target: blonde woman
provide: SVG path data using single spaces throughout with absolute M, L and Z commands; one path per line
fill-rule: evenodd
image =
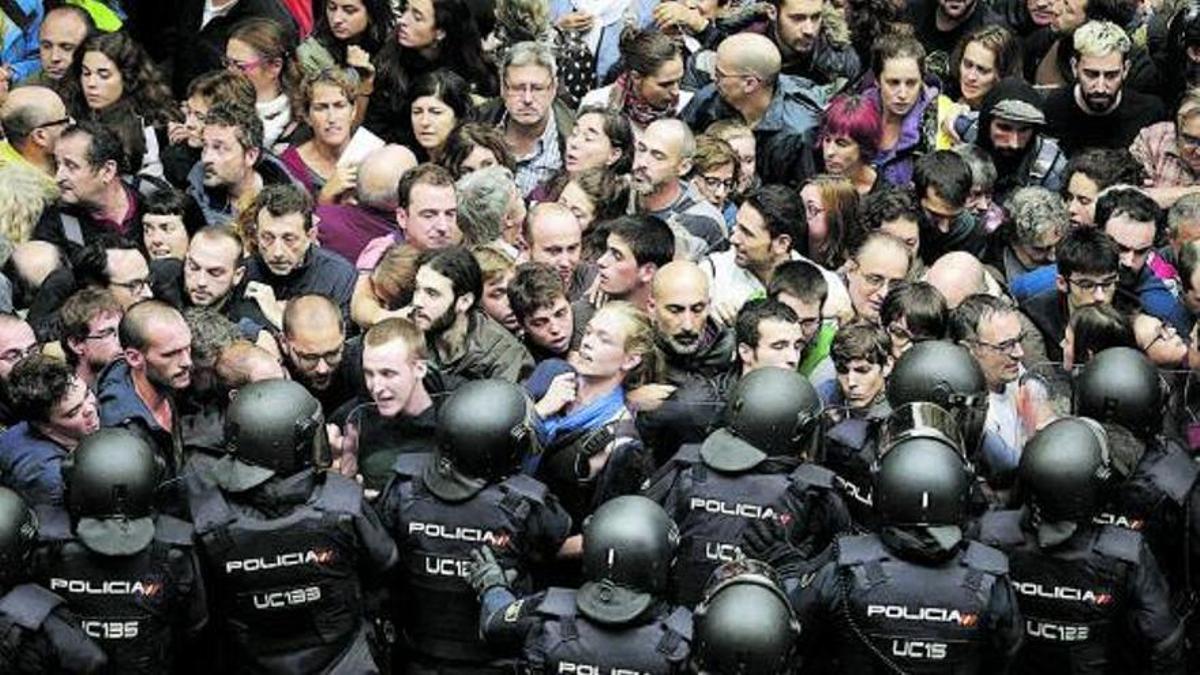
M 6 237 L 15 245 L 29 240 L 45 206 L 57 198 L 57 188 L 37 171 L 13 162 L 2 162 L 0 166 L 0 233 Z

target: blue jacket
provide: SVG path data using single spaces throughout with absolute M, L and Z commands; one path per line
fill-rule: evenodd
M 44 14 L 43 4 L 41 0 L 13 0 L 26 14 L 27 25 L 23 28 L 12 18 L 0 11 L 3 22 L 0 34 L 3 50 L 0 54 L 0 60 L 12 70 L 12 83 L 16 84 L 39 72 L 41 68 L 39 52 L 39 37 L 40 27 Z
M 63 484 L 60 468 L 62 462 L 68 455 L 68 451 L 55 442 L 45 437 L 27 422 L 22 422 L 0 434 L 0 483 L 20 493 L 24 499 L 32 505 L 47 505 L 60 506 L 63 502 Z
M 1143 312 L 1173 326 L 1179 334 L 1185 336 L 1190 334 L 1193 318 L 1185 307 L 1158 276 L 1154 274 L 1149 265 L 1144 265 L 1131 292 L 1135 294 Z M 1057 265 L 1044 266 L 1010 281 L 1010 291 L 1018 302 L 1053 288 L 1057 277 Z
M 97 379 L 97 394 L 101 427 L 106 428 L 125 428 L 142 436 L 164 461 L 169 475 L 173 477 L 182 467 L 182 442 L 179 434 L 172 430 L 162 427 L 136 391 L 128 364 L 123 358 L 119 358 L 104 369 Z M 178 413 L 173 409 L 173 417 L 178 421 Z

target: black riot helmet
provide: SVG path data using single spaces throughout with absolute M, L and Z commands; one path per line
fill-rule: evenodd
M 944 438 L 923 434 L 902 438 L 888 448 L 872 467 L 874 483 L 873 495 L 875 511 L 885 525 L 926 527 L 936 535 L 945 535 L 949 538 L 961 538 L 960 525 L 966 518 L 972 475 L 959 450 Z
M 33 511 L 20 495 L 8 488 L 0 487 L 0 588 L 10 588 L 24 580 L 28 571 L 29 558 L 37 539 L 37 521 Z
M 533 435 L 530 413 L 531 405 L 523 389 L 513 383 L 494 379 L 467 382 L 455 390 L 443 404 L 438 412 L 437 433 L 438 444 L 435 461 L 427 465 L 424 475 L 426 484 L 439 497 L 448 501 L 460 501 L 470 498 L 488 485 L 502 480 L 516 472 L 521 458 L 531 447 Z
M 331 465 L 331 457 L 321 404 L 300 384 L 292 380 L 274 379 L 255 382 L 240 388 L 228 408 L 225 423 L 225 440 L 229 454 L 238 461 L 283 476 L 291 475 L 311 466 L 324 467 Z
M 820 438 L 821 401 L 816 391 L 805 377 L 793 370 L 775 367 L 766 367 L 752 371 L 740 379 L 730 394 L 725 411 L 725 419 L 729 432 L 760 451 L 766 457 L 798 457 L 811 458 L 815 456 L 815 444 Z
M 138 435 L 126 429 L 113 428 L 100 430 L 82 440 L 79 445 L 62 463 L 67 510 L 75 524 L 76 534 L 87 547 L 102 554 L 116 556 L 133 554 L 145 548 L 154 536 L 153 508 L 160 477 L 160 463 L 151 447 Z
M 614 498 L 604 503 L 583 523 L 582 572 L 586 580 L 577 593 L 577 604 L 580 612 L 590 619 L 605 624 L 622 624 L 630 622 L 641 614 L 666 592 L 679 537 L 678 528 L 658 503 L 644 497 L 631 495 Z
M 972 453 L 979 445 L 987 412 L 988 392 L 985 376 L 974 357 L 964 347 L 947 341 L 935 340 L 916 343 L 902 355 L 894 367 L 887 383 L 887 400 L 894 410 L 906 404 L 920 402 L 934 403 L 952 413 L 959 422 L 967 453 Z
M 1110 464 L 1105 430 L 1097 423 L 1087 418 L 1069 417 L 1056 420 L 1040 430 L 1028 442 L 1023 449 L 1018 471 L 1019 483 L 1024 499 L 1038 519 L 1050 522 L 1077 521 L 1090 520 L 1096 512 L 1102 499 L 1102 489 L 1113 474 Z
M 755 560 L 743 559 L 726 563 L 716 569 L 708 581 L 703 599 L 695 609 L 692 648 L 693 670 L 710 675 L 743 675 L 785 672 L 801 629 L 775 572 L 766 564 Z
M 1161 430 L 1162 420 L 1163 392 L 1159 375 L 1154 366 L 1142 352 L 1128 347 L 1114 347 L 1103 350 L 1092 358 L 1075 378 L 1073 385 L 1073 414 L 1091 418 L 1101 423 L 1117 424 L 1144 438 L 1155 435 Z

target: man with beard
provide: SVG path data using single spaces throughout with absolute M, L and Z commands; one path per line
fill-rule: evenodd
M 1118 25 L 1104 21 L 1088 21 L 1073 34 L 1074 58 L 1072 62 L 1076 83 L 1073 87 L 1062 87 L 1048 96 L 1044 105 L 1048 134 L 1059 139 L 1064 150 L 1069 155 L 1083 148 L 1127 148 L 1144 126 L 1166 119 L 1166 110 L 1158 98 L 1128 88 L 1124 85 L 1130 69 L 1128 56 L 1132 47 L 1130 39 Z
M 528 352 L 510 332 L 485 314 L 478 306 L 482 292 L 482 273 L 473 255 L 463 247 L 451 247 L 424 253 L 418 261 L 415 288 L 411 305 L 411 320 L 424 332 L 429 351 L 430 375 L 443 391 L 452 391 L 466 381 L 497 378 L 515 382 L 525 377 L 533 368 L 533 361 Z
M 247 283 L 243 297 L 233 313 L 237 319 L 248 318 L 263 326 L 281 327 L 285 301 L 296 296 L 313 293 L 325 296 L 338 304 L 343 316 L 348 316 L 349 305 L 355 282 L 354 267 L 340 256 L 317 245 L 317 228 L 313 222 L 313 205 L 311 197 L 301 188 L 291 184 L 268 186 L 258 196 L 253 206 L 256 246 L 256 253 L 246 264 Z
M 1161 210 L 1151 198 L 1139 189 L 1130 187 L 1115 187 L 1105 191 L 1096 204 L 1096 224 L 1115 242 L 1119 252 L 1121 293 L 1135 297 L 1143 312 L 1174 326 L 1179 335 L 1190 335 L 1192 319 L 1184 306 L 1148 263 L 1151 257 L 1156 255 L 1154 245 Z
M 84 437 L 95 432 L 100 426 L 95 395 L 89 390 L 87 384 L 74 374 L 70 366 L 53 357 L 36 355 L 20 362 L 9 379 L 8 388 L 15 412 L 23 421 L 0 435 L 0 483 L 17 491 L 32 505 L 61 505 L 63 500 L 62 463 Z
M 230 299 L 244 278 L 245 268 L 242 262 L 242 243 L 234 231 L 222 226 L 209 226 L 196 232 L 189 244 L 183 267 L 183 280 L 186 302 L 192 306 L 209 307 L 226 312 L 231 309 Z
M 730 369 L 733 361 L 735 343 L 733 331 L 718 324 L 710 318 L 710 303 L 709 280 L 698 265 L 689 261 L 674 261 L 657 270 L 652 283 L 649 308 L 655 327 L 656 340 L 665 357 L 667 383 L 677 386 L 694 377 L 708 378 Z
M 255 110 L 232 102 L 222 102 L 214 105 L 207 113 L 202 133 L 203 143 L 200 159 L 188 174 L 187 194 L 196 201 L 208 225 L 227 225 L 244 209 L 250 205 L 264 186 L 293 183 L 281 161 L 262 150 L 263 134 L 262 122 Z
M 146 300 L 129 308 L 119 324 L 118 333 L 124 354 L 101 373 L 97 389 L 102 427 L 124 427 L 142 436 L 164 462 L 165 478 L 175 477 L 183 464 L 182 435 L 177 420 L 175 397 L 186 390 L 191 383 L 191 332 L 180 311 L 160 301 Z
M 282 330 L 279 340 L 291 378 L 301 383 L 321 404 L 323 410 L 334 411 L 362 392 L 361 340 L 346 340 L 343 319 L 336 306 L 326 297 L 315 294 L 307 294 L 289 299 L 283 315 Z
M 990 3 L 981 3 L 976 0 L 937 0 L 933 2 L 925 0 L 909 0 L 907 11 L 915 32 L 915 36 L 925 47 L 928 53 L 926 67 L 932 73 L 942 77 L 949 75 L 949 55 L 965 35 L 982 26 L 1000 24 L 1001 20 L 990 7 Z
M 772 0 L 768 10 L 773 26 L 771 36 L 782 54 L 782 73 L 804 77 L 820 85 L 829 84 L 839 79 L 854 81 L 861 72 L 861 61 L 846 37 L 848 33 L 844 25 L 834 26 L 831 22 L 845 23 L 840 13 L 835 11 L 827 11 L 825 0 Z
M 1055 192 L 1063 188 L 1067 160 L 1055 140 L 1039 133 L 1046 121 L 1042 108 L 1042 99 L 1039 93 L 1021 78 L 1014 77 L 1001 80 L 985 97 L 981 107 L 978 127 L 980 136 L 973 140 L 977 146 L 989 153 L 996 167 L 997 178 L 993 186 L 993 200 L 1002 203 L 1017 188 L 1036 184 Z
M 675 228 L 681 227 L 694 237 L 703 240 L 705 246 L 701 253 L 725 247 L 724 218 L 690 183 L 681 179 L 691 171 L 696 144 L 694 136 L 688 125 L 676 119 L 661 119 L 650 124 L 636 142 L 632 173 L 632 188 L 637 193 L 640 212 L 660 218 Z
M 111 293 L 104 289 L 86 288 L 75 293 L 63 304 L 59 313 L 62 322 L 60 344 L 67 361 L 74 373 L 89 389 L 94 387 L 100 372 L 122 354 L 118 337 L 118 326 L 124 310 Z

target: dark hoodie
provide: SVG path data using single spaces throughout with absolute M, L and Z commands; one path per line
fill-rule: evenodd
M 1016 188 L 1031 185 L 1041 185 L 1056 192 L 1061 186 L 1066 166 L 1066 158 L 1058 148 L 1057 142 L 1045 136 L 1039 127 L 1024 150 L 1018 153 L 999 151 L 994 147 L 989 131 L 994 109 L 1003 101 L 1017 101 L 1030 105 L 1044 116 L 1043 100 L 1037 90 L 1021 78 L 1011 77 L 999 81 L 985 97 L 981 105 L 975 144 L 991 156 L 998 172 L 994 190 L 995 199 L 1000 200 Z

